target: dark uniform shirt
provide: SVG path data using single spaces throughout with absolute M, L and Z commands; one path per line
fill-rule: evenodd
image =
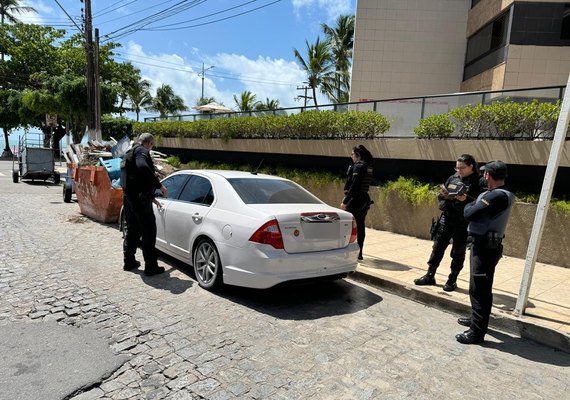
M 150 194 L 161 187 L 161 183 L 155 173 L 155 168 L 149 150 L 137 143 L 135 146 L 126 153 L 123 160 L 124 164 L 121 170 L 121 184 L 126 194 L 139 194 L 141 193 Z
M 439 206 L 440 210 L 444 212 L 446 219 L 450 220 L 464 221 L 464 209 L 466 205 L 477 198 L 480 194 L 486 190 L 486 183 L 483 177 L 475 173 L 473 173 L 468 176 L 462 178 L 456 173 L 448 178 L 445 183 L 445 187 L 448 188 L 450 184 L 461 182 L 463 184 L 467 186 L 467 190 L 465 194 L 468 198 L 464 201 L 457 200 L 453 197 L 450 198 L 442 194 L 438 194 Z
M 342 203 L 348 205 L 353 201 L 363 197 L 368 193 L 372 180 L 373 170 L 371 166 L 362 161 L 358 161 L 349 167 L 347 174 L 347 180 L 344 187 L 344 192 L 345 196 Z
M 466 206 L 464 212 L 464 217 L 469 223 L 468 229 L 470 234 L 478 236 L 483 236 L 491 232 L 496 232 L 501 239 L 504 234 L 514 199 L 514 195 L 503 188 L 499 187 L 482 193 L 477 199 Z

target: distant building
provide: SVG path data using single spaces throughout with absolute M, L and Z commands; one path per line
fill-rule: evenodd
M 535 1 L 513 0 L 357 0 L 355 34 L 350 101 L 358 101 L 470 91 L 511 89 L 530 87 L 565 85 L 570 71 L 570 2 L 566 0 Z

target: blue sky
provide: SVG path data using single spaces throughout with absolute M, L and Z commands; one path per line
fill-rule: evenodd
M 306 49 L 305 39 L 313 42 L 322 35 L 321 23 L 333 25 L 338 15 L 355 13 L 355 0 L 140 0 L 92 0 L 92 14 L 94 18 L 94 28 L 99 28 L 102 42 L 109 37 L 123 46 L 118 52 L 118 60 L 129 60 L 141 70 L 142 77 L 151 81 L 153 91 L 163 83 L 172 85 L 176 93 L 181 96 L 190 108 L 201 95 L 202 80 L 199 75 L 203 62 L 206 68 L 214 66 L 205 72 L 204 97 L 212 97 L 230 107 L 235 107 L 233 95 L 249 89 L 259 100 L 278 99 L 282 107 L 293 107 L 303 105 L 294 98 L 303 93 L 295 88 L 302 85 L 306 77 L 294 59 L 293 48 L 297 48 L 304 56 Z M 78 32 L 57 2 L 80 24 L 82 3 L 78 0 L 27 0 L 20 3 L 35 8 L 39 14 L 21 16 L 20 20 L 62 27 L 71 32 Z M 136 29 L 139 21 L 171 7 L 185 7 L 185 9 L 133 32 L 126 32 L 124 28 L 129 25 Z

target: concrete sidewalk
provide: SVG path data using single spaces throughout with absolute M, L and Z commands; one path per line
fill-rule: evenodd
M 536 263 L 526 314 L 517 318 L 513 313 L 521 283 L 525 260 L 504 256 L 499 262 L 496 270 L 494 282 L 494 304 L 491 319 L 490 327 L 501 329 L 570 353 L 570 269 L 541 263 Z M 432 242 L 425 240 L 389 232 L 367 229 L 364 250 L 364 260 L 361 261 L 353 278 L 373 283 L 387 290 L 423 303 L 465 315 L 470 311 L 469 289 L 469 251 L 466 259 L 465 266 L 458 279 L 458 289 L 452 293 L 445 292 L 442 288 L 450 271 L 449 247 L 436 275 L 437 286 L 415 286 L 413 280 L 425 274 L 427 270 L 426 262 L 431 252 Z M 463 330 L 458 326 L 458 333 Z

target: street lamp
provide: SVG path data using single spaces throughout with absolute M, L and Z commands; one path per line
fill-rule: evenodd
M 201 99 L 204 99 L 204 83 L 205 71 L 212 69 L 215 66 L 210 66 L 207 68 L 206 69 L 203 62 L 202 65 L 202 72 L 198 74 L 201 78 L 202 82 Z

